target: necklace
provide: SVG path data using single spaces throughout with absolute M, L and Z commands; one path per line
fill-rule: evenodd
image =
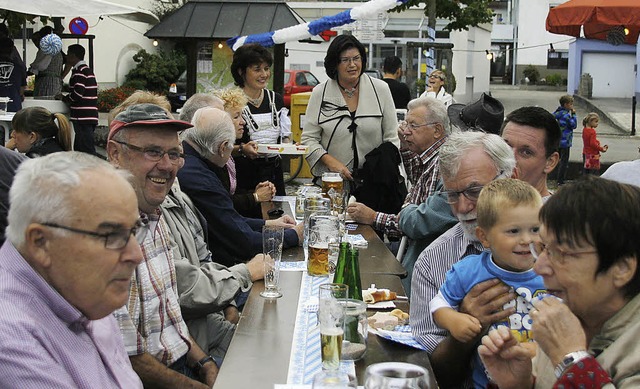
M 345 94 L 347 98 L 352 98 L 355 94 L 359 85 L 359 81 L 357 82 L 355 86 L 349 89 L 346 88 L 341 85 L 339 81 L 338 80 L 338 84 L 340 88 Z
M 244 92 L 246 97 L 247 97 L 249 103 L 250 103 L 256 107 L 259 107 L 261 102 L 262 102 L 264 90 L 262 89 L 261 88 L 259 96 L 256 98 L 252 98 L 245 92 Z

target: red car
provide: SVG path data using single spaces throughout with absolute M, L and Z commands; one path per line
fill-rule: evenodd
M 311 91 L 319 82 L 317 78 L 310 72 L 305 70 L 285 70 L 284 81 L 284 103 L 287 108 L 290 108 L 291 102 L 291 94 L 306 92 Z

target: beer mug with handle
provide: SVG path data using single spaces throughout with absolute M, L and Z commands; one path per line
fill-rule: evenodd
M 428 371 L 423 367 L 407 363 L 397 362 L 385 362 L 373 364 L 367 367 L 365 374 L 365 378 L 364 389 L 431 389 Z
M 316 213 L 310 216 L 308 226 L 308 236 L 307 243 L 308 247 L 307 264 L 307 270 L 309 275 L 314 276 L 329 276 L 329 243 L 338 239 L 340 231 L 339 226 L 339 221 L 337 216 Z

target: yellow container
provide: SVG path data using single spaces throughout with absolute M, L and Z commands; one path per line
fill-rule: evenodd
M 311 95 L 311 92 L 304 92 L 304 93 L 291 94 L 291 106 L 292 138 L 293 142 L 300 142 L 302 132 L 305 121 L 305 116 L 309 99 Z M 309 165 L 303 155 L 301 158 L 292 158 L 290 164 L 290 171 L 293 172 L 297 171 L 300 161 L 302 161 L 303 165 L 301 170 L 297 177 L 302 178 L 312 178 Z

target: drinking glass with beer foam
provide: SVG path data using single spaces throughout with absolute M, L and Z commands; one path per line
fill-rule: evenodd
M 343 179 L 339 173 L 331 172 L 325 172 L 322 176 L 322 193 L 331 200 L 331 208 L 335 213 L 339 213 L 339 210 L 337 210 L 338 204 L 342 198 L 343 194 Z
M 308 226 L 308 236 L 307 243 L 308 247 L 307 264 L 307 270 L 309 275 L 314 276 L 329 276 L 329 243 L 338 240 L 340 230 L 338 217 L 325 214 L 314 214 L 310 216 Z
M 348 297 L 348 286 L 343 284 L 328 283 L 319 286 L 319 299 L 318 320 L 321 337 L 321 348 L 322 366 L 324 370 L 338 370 L 341 356 L 344 331 L 345 305 L 341 302 Z

